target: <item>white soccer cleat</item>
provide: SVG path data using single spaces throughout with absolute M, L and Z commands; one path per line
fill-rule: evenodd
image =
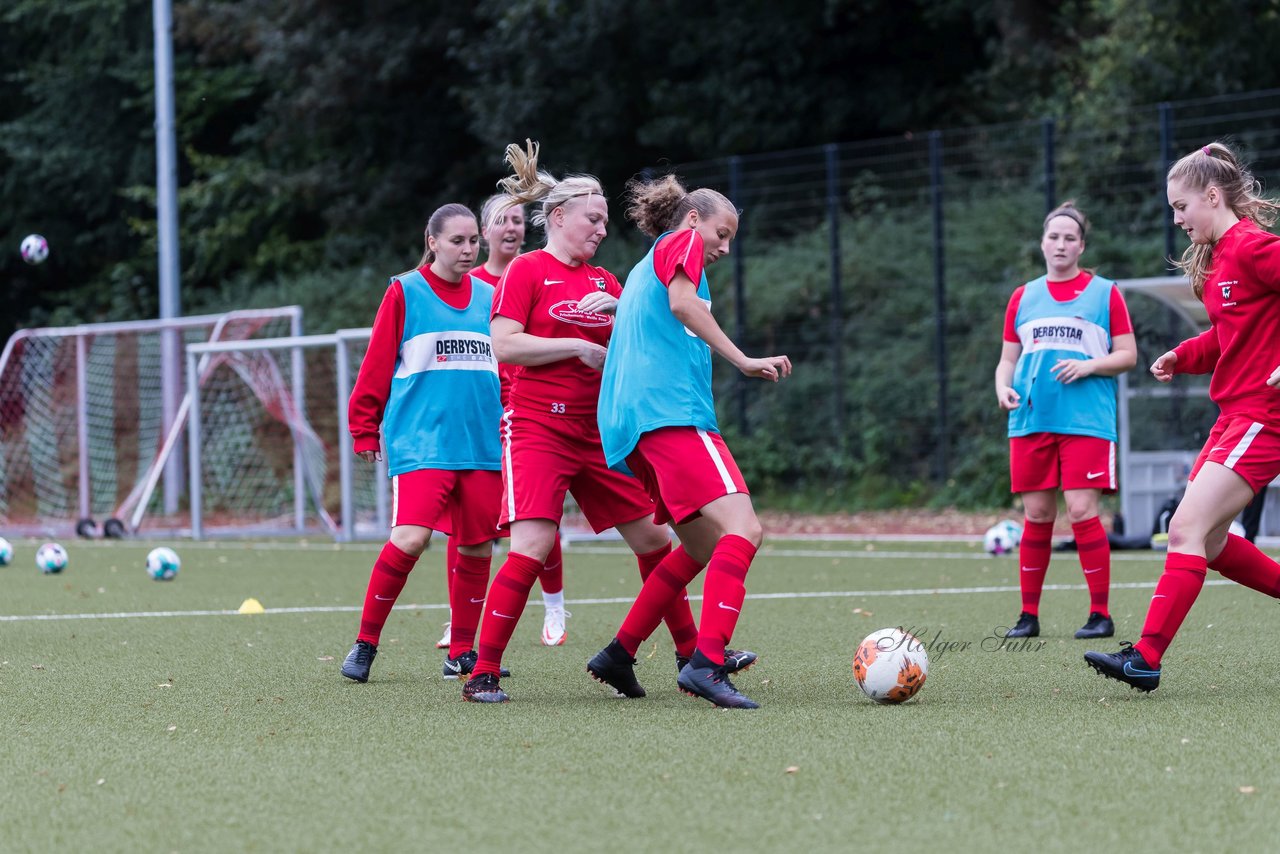
M 558 646 L 564 644 L 566 634 L 565 619 L 572 615 L 562 607 L 547 606 L 544 619 L 544 624 L 540 641 L 547 646 Z
M 446 649 L 450 647 L 451 641 L 451 623 L 447 621 L 444 625 L 443 635 L 437 642 L 435 646 L 438 649 Z

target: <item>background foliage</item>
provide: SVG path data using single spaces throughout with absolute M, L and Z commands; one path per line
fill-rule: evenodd
M 174 3 L 175 86 L 179 159 L 182 302 L 187 313 L 255 305 L 302 304 L 309 333 L 369 323 L 387 275 L 417 260 L 425 216 L 446 200 L 478 204 L 501 175 L 503 145 L 529 136 L 542 141 L 547 168 L 594 172 L 616 193 L 637 170 L 882 137 L 909 141 L 934 128 L 979 128 L 1047 116 L 1099 131 L 1077 168 L 1114 164 L 1135 130 L 1117 119 L 1160 101 L 1225 95 L 1280 86 L 1272 58 L 1280 42 L 1278 4 L 1256 0 L 1057 0 L 1032 4 L 1005 0 L 828 0 L 792 7 L 758 0 L 697 6 L 662 0 L 623 4 L 602 0 L 482 0 L 476 3 L 314 0 L 188 0 Z M 918 415 L 934 406 L 928 386 L 934 306 L 928 288 L 900 286 L 885 300 L 886 283 L 930 283 L 932 258 L 922 225 L 895 205 L 900 188 L 881 179 L 846 191 L 840 225 L 846 300 L 846 419 L 838 426 L 810 415 L 829 392 L 830 370 L 805 370 L 780 392 L 751 400 L 751 429 L 733 437 L 752 479 L 766 492 L 849 506 L 924 500 L 987 504 L 1003 500 L 1001 422 L 987 400 L 1002 303 L 1009 284 L 1037 272 L 1038 188 L 1024 175 L 999 176 L 989 168 L 947 203 L 953 465 L 940 482 Z M 0 68 L 7 96 L 0 101 L 0 247 L 0 274 L 6 293 L 0 336 L 23 326 L 156 316 L 153 24 L 148 0 L 13 0 L 0 13 Z M 788 215 L 786 183 L 775 195 L 752 200 L 746 343 L 822 364 L 826 317 L 825 236 Z M 1111 275 L 1155 275 L 1164 249 L 1149 227 L 1165 215 L 1157 193 L 1122 200 L 1133 229 L 1113 221 L 1092 245 L 1088 260 Z M 641 243 L 618 215 L 603 263 L 625 273 Z M 53 254 L 40 268 L 22 265 L 15 247 L 32 230 L 48 236 Z M 998 132 L 974 143 L 985 166 L 1000 163 Z M 908 453 L 917 461 L 906 473 L 888 463 Z M 1100 177 L 1097 199 L 1120 210 Z

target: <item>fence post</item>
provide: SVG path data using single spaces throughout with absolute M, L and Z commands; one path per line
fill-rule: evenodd
M 1045 207 L 1046 215 L 1056 207 L 1056 167 L 1055 144 L 1055 124 L 1054 119 L 1045 116 L 1042 120 L 1042 131 L 1045 179 Z
M 824 147 L 826 180 L 830 259 L 830 348 L 832 356 L 833 424 L 839 446 L 843 449 L 846 445 L 844 410 L 843 313 L 841 257 L 839 229 L 840 203 L 838 145 L 828 144 Z
M 1161 102 L 1158 107 L 1160 140 L 1161 169 L 1159 175 L 1160 188 L 1163 192 L 1163 178 L 1172 163 L 1172 105 L 1168 102 Z M 1165 255 L 1169 258 L 1174 257 L 1174 228 L 1171 216 L 1164 215 Z
M 949 438 L 947 403 L 948 391 L 947 374 L 945 279 L 944 230 L 942 161 L 942 132 L 934 129 L 929 136 L 930 176 L 933 220 L 936 364 L 938 387 L 938 436 L 936 446 L 937 481 L 945 482 L 949 472 L 948 450 Z
M 733 255 L 735 315 L 734 343 L 745 351 L 745 288 L 744 259 L 745 253 L 743 236 L 741 232 L 736 237 Z M 746 411 L 747 398 L 746 377 L 739 372 L 735 372 L 735 394 L 738 426 L 744 436 L 750 434 Z M 740 192 L 741 174 L 741 158 L 737 155 L 729 157 L 729 196 L 735 206 L 741 206 Z
M 201 461 L 201 450 L 202 434 L 198 358 L 195 353 L 186 352 L 186 364 L 187 386 L 191 400 L 189 413 L 187 432 L 189 463 L 189 498 L 191 521 L 191 535 L 193 540 L 203 540 Z

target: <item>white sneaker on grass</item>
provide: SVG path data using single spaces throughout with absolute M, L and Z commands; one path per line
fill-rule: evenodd
M 448 649 L 451 643 L 451 623 L 447 621 L 444 625 L 442 637 L 437 642 L 435 646 L 438 649 Z
M 546 606 L 543 628 L 541 638 L 542 645 L 557 646 L 564 644 L 566 634 L 565 619 L 572 615 L 562 607 L 552 606 Z

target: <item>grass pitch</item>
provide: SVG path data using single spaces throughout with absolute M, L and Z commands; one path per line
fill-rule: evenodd
M 1280 615 L 1273 600 L 1229 584 L 1208 585 L 1168 655 L 1161 689 L 1147 696 L 1092 674 L 1080 658 L 1087 648 L 1116 649 L 1115 643 L 1074 641 L 1089 605 L 1075 554 L 1054 554 L 1037 642 L 1001 643 L 998 633 L 1019 611 L 1015 562 L 964 544 L 772 542 L 754 564 L 735 643 L 761 653 L 759 664 L 735 681 L 762 709 L 728 713 L 677 693 L 672 645 L 662 629 L 641 651 L 638 673 L 650 696 L 638 701 L 615 700 L 585 674 L 585 660 L 611 637 L 639 583 L 633 558 L 614 547 L 574 547 L 566 550 L 567 644 L 550 650 L 538 644 L 542 612 L 536 590 L 504 662 L 516 673 L 503 683 L 513 702 L 500 707 L 465 704 L 457 682 L 441 680 L 441 654 L 432 647 L 446 614 L 441 548 L 425 554 L 387 625 L 369 684 L 352 684 L 337 672 L 358 626 L 358 608 L 377 547 L 286 543 L 175 544 L 184 561 L 177 581 L 152 582 L 141 567 L 150 543 L 68 543 L 71 565 L 62 575 L 40 576 L 29 540 L 0 575 L 0 764 L 0 843 L 6 850 L 193 851 L 461 850 L 580 851 L 835 850 L 946 845 L 952 851 L 1104 849 L 1265 850 L 1280 802 L 1280 769 L 1268 761 L 1280 724 Z M 850 662 L 857 643 L 874 629 L 897 624 L 912 630 L 931 647 L 929 679 L 917 699 L 899 707 L 874 706 L 852 684 Z M 1118 553 L 1114 560 L 1112 606 L 1121 639 L 1136 639 L 1161 562 L 1152 553 Z M 248 596 L 266 605 L 265 615 L 235 613 Z

